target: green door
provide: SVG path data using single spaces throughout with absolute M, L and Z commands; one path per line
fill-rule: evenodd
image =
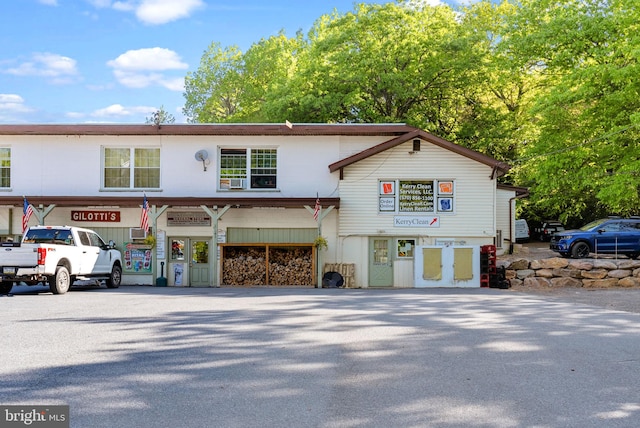
M 195 287 L 205 287 L 212 286 L 210 275 L 211 270 L 209 260 L 209 240 L 195 239 L 190 239 L 190 252 L 189 277 L 190 286 Z
M 392 238 L 379 237 L 369 238 L 369 286 L 376 287 L 388 287 L 393 286 L 392 249 Z

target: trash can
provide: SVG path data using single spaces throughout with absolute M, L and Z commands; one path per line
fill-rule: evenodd
M 322 284 L 322 288 L 339 288 L 344 286 L 344 280 L 341 274 L 337 272 L 327 272 L 323 275 Z
M 167 285 L 167 279 L 168 278 L 164 277 L 164 262 L 161 262 L 161 275 L 156 280 L 156 286 L 161 287 L 166 287 Z

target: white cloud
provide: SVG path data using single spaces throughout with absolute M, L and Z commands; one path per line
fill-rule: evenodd
M 183 77 L 179 77 L 177 78 L 167 79 L 163 79 L 159 83 L 166 88 L 172 91 L 178 91 L 183 92 L 185 88 L 184 87 L 184 79 Z
M 109 122 L 116 121 L 121 121 L 129 117 L 136 117 L 142 115 L 149 115 L 158 109 L 147 106 L 134 106 L 126 107 L 120 104 L 114 104 L 89 113 L 83 112 L 68 112 L 64 115 L 72 120 L 83 121 L 88 118 L 91 121 L 104 121 Z
M 190 16 L 192 12 L 204 6 L 204 3 L 200 0 L 183 0 L 179 1 L 171 0 L 143 0 L 136 10 L 136 15 L 141 22 L 153 25 L 163 24 Z
M 152 25 L 159 25 L 188 17 L 195 11 L 201 8 L 205 5 L 203 0 L 118 0 L 114 1 L 110 0 L 86 0 L 96 8 L 111 8 L 118 11 L 127 12 L 134 12 L 138 20 L 145 24 Z
M 159 70 L 188 69 L 188 64 L 182 62 L 180 56 L 174 51 L 163 48 L 155 47 L 128 51 L 114 59 L 107 62 L 108 65 L 116 69 L 129 70 Z
M 184 63 L 178 54 L 168 49 L 156 47 L 128 51 L 114 59 L 107 62 L 107 65 L 113 68 L 114 75 L 119 83 L 127 87 L 136 88 L 142 88 L 154 85 L 161 86 L 173 91 L 183 91 L 184 87 L 184 77 L 179 78 L 167 76 L 163 73 L 173 70 L 183 70 L 188 68 L 188 64 Z
M 58 6 L 57 0 L 38 0 L 40 4 L 51 6 Z
M 0 123 L 21 123 L 26 121 L 26 117 L 31 113 L 35 111 L 35 109 L 28 107 L 22 97 L 16 94 L 4 94 L 0 93 Z
M 0 111 L 12 113 L 28 113 L 34 110 L 25 105 L 24 100 L 21 96 L 14 94 L 0 94 Z
M 95 110 L 89 113 L 83 112 L 68 112 L 64 115 L 68 118 L 78 122 L 89 123 L 123 123 L 132 120 L 142 123 L 141 116 L 148 117 L 158 109 L 157 107 L 143 106 L 124 106 L 120 104 L 114 104 L 104 108 Z M 175 109 L 177 118 L 181 117 L 182 107 Z M 3 117 L 0 114 L 0 119 Z
M 89 115 L 95 117 L 101 118 L 116 117 L 124 117 L 142 114 L 149 114 L 157 110 L 157 109 L 153 107 L 143 106 L 139 106 L 125 107 L 120 104 L 114 104 L 105 108 L 96 110 Z
M 50 53 L 33 53 L 31 58 L 14 67 L 3 70 L 4 73 L 20 76 L 38 76 L 48 78 L 52 83 L 61 84 L 70 83 L 74 81 L 78 73 L 75 60 L 71 58 L 56 54 Z

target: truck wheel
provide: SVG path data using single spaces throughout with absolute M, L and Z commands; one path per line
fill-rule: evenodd
M 12 289 L 13 285 L 12 281 L 8 283 L 4 283 L 0 284 L 0 295 L 6 295 L 10 293 Z
M 122 270 L 120 266 L 118 265 L 114 265 L 112 269 L 111 273 L 109 277 L 106 281 L 106 286 L 109 288 L 118 288 L 121 282 Z
M 71 284 L 71 278 L 68 271 L 66 267 L 60 265 L 56 270 L 56 275 L 49 278 L 49 285 L 50 289 L 53 294 L 62 294 L 66 293 L 69 289 Z

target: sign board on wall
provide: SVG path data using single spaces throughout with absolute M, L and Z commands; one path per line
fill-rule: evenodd
M 433 181 L 399 181 L 399 186 L 398 190 L 399 198 L 399 212 L 434 212 L 434 185 Z
M 435 216 L 394 216 L 394 227 L 405 227 L 428 228 L 440 228 L 440 221 L 439 217 Z
M 101 222 L 120 222 L 120 212 L 118 211 L 87 210 L 75 210 L 71 212 L 71 220 L 74 221 Z
M 166 239 L 166 232 L 163 230 L 158 230 L 156 234 L 156 256 L 158 260 L 164 260 L 166 257 L 166 247 L 165 243 Z
M 379 181 L 378 197 L 379 202 L 378 211 L 381 213 L 404 213 L 408 214 L 415 213 L 451 213 L 455 213 L 455 181 L 450 179 L 446 180 L 420 180 L 416 179 L 410 180 L 400 180 L 383 180 Z
M 183 211 L 167 211 L 167 226 L 211 226 L 211 217 L 203 211 L 191 211 L 187 212 Z
M 124 255 L 124 272 L 129 273 L 151 273 L 152 269 L 152 250 L 150 245 L 138 244 L 129 242 L 125 242 L 124 247 L 125 248 Z

